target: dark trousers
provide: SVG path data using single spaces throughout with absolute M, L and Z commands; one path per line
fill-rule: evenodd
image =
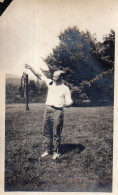
M 61 134 L 63 126 L 63 109 L 61 108 L 57 108 L 49 106 L 46 106 L 46 108 L 44 118 L 44 129 L 43 133 L 44 141 L 44 147 L 45 151 L 52 152 L 53 149 L 54 151 L 55 152 L 59 152 L 61 140 Z

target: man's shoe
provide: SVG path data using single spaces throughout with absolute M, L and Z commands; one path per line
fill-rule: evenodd
M 48 155 L 49 154 L 46 150 L 41 156 L 42 158 Z
M 53 156 L 53 160 L 54 160 L 58 159 L 61 154 L 60 154 L 56 152 L 54 152 Z

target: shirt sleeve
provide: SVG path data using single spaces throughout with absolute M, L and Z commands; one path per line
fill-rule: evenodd
M 41 80 L 45 82 L 48 87 L 52 81 L 53 80 L 46 78 L 48 77 L 43 76 L 42 75 Z
M 71 93 L 69 88 L 67 87 L 66 86 L 65 99 L 64 105 L 66 106 L 70 106 L 73 102 L 71 97 Z

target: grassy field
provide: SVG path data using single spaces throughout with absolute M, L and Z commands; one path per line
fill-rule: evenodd
M 77 107 L 65 108 L 64 128 L 62 134 L 62 142 L 61 149 L 62 155 L 58 161 L 52 161 L 52 155 L 42 159 L 40 156 L 43 151 L 42 141 L 42 123 L 45 106 L 42 104 L 30 104 L 30 110 L 26 112 L 24 104 L 6 105 L 6 138 L 5 150 L 6 154 L 5 165 L 5 191 L 39 191 L 76 192 L 112 192 L 112 172 L 113 128 L 113 106 L 99 107 Z

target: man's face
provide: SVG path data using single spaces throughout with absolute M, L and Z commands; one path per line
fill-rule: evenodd
M 53 74 L 53 80 L 56 81 L 60 80 L 60 73 L 56 72 Z

